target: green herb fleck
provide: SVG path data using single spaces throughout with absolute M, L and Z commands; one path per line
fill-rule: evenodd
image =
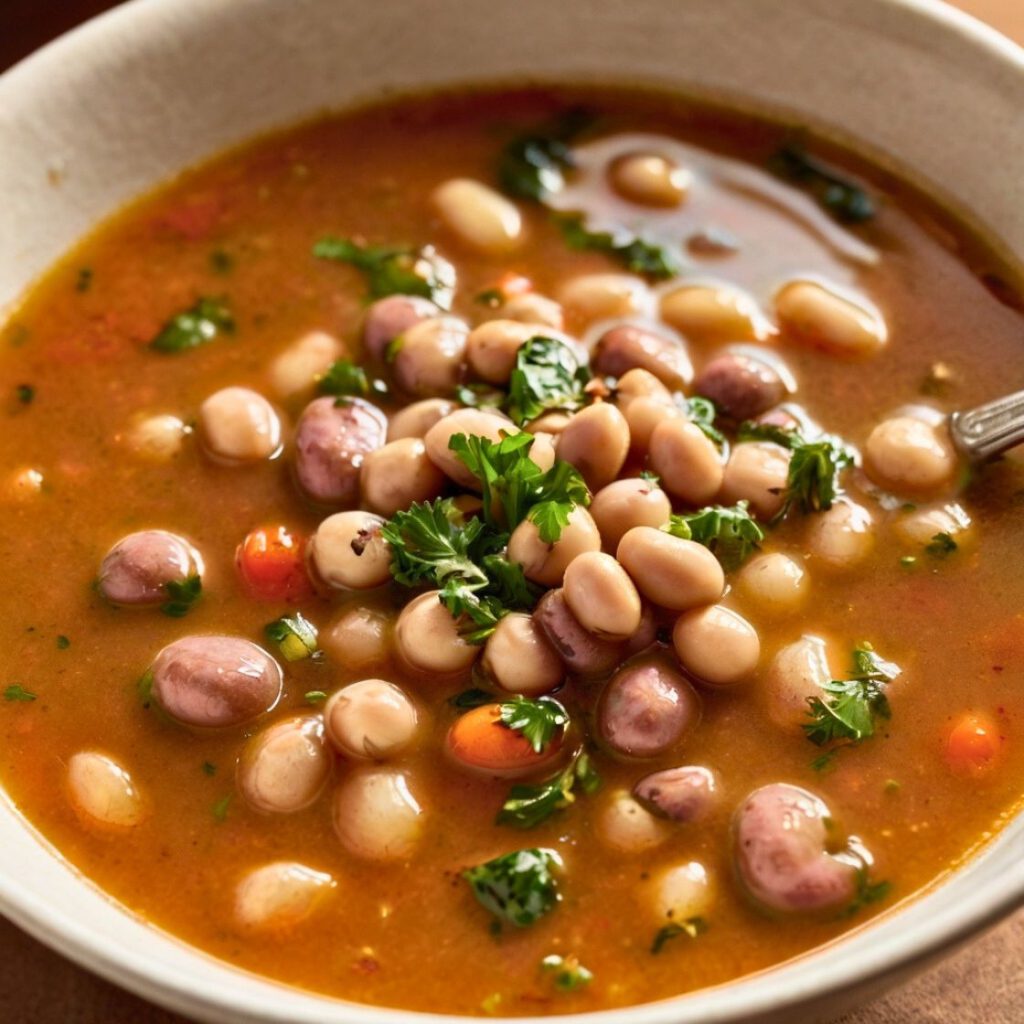
M 211 777 L 215 775 L 218 767 L 213 763 L 208 761 L 204 761 L 201 766 L 204 774 Z
M 540 784 L 523 783 L 512 786 L 506 799 L 496 818 L 496 824 L 526 829 L 532 828 L 544 821 L 554 813 L 566 808 L 576 800 L 575 789 L 577 785 L 584 794 L 591 795 L 600 785 L 601 781 L 587 754 L 578 751 L 568 766 L 553 778 Z
M 841 918 L 849 917 L 855 914 L 864 907 L 884 899 L 889 895 L 892 889 L 891 883 L 887 881 L 871 882 L 867 865 L 862 864 L 857 873 L 857 891 L 853 901 L 841 914 Z
M 550 975 L 556 989 L 565 992 L 570 992 L 589 984 L 593 979 L 593 973 L 579 962 L 578 958 L 572 955 L 565 957 L 552 953 L 541 960 L 541 970 Z
M 32 385 L 26 384 L 20 384 L 15 387 L 15 392 L 18 402 L 24 405 L 28 405 L 32 403 L 35 397 L 35 389 Z
M 317 378 L 317 389 L 320 394 L 342 397 L 353 396 L 366 398 L 372 394 L 380 396 L 386 395 L 388 391 L 386 383 L 378 379 L 371 379 L 363 368 L 346 359 L 335 361 L 324 374 Z
M 875 203 L 865 190 L 842 176 L 828 165 L 808 155 L 802 146 L 792 143 L 783 147 L 774 155 L 769 164 L 771 170 L 780 177 L 807 190 L 824 210 L 841 223 L 858 224 L 873 218 L 876 212 Z
M 37 695 L 24 689 L 20 684 L 13 684 L 6 687 L 3 694 L 6 701 L 13 702 L 31 702 L 37 700 Z
M 234 269 L 235 263 L 235 259 L 233 255 L 223 248 L 218 248 L 211 251 L 209 255 L 209 265 L 211 270 L 216 273 L 224 275 L 229 273 Z
M 716 406 L 712 400 L 699 396 L 684 399 L 684 409 L 690 420 L 711 440 L 720 448 L 724 446 L 726 442 L 725 435 L 714 426 L 718 414 Z
M 138 695 L 143 708 L 147 709 L 151 706 L 152 700 L 152 691 L 154 680 L 152 671 L 148 669 L 139 679 L 136 685 Z
M 228 813 L 229 806 L 231 802 L 231 796 L 230 794 L 223 797 L 214 804 L 212 811 L 213 817 L 217 822 L 222 823 L 226 820 Z
M 899 558 L 899 564 L 905 568 L 911 568 L 917 563 L 917 557 L 910 555 L 906 555 Z
M 553 849 L 531 848 L 508 853 L 462 872 L 462 876 L 470 885 L 478 901 L 498 919 L 520 927 L 531 925 L 554 908 L 560 899 L 553 871 L 563 866 L 561 856 Z
M 535 753 L 542 754 L 555 736 L 568 725 L 569 717 L 564 706 L 554 698 L 545 696 L 536 699 L 517 695 L 499 704 L 499 721 L 508 728 L 521 734 L 530 744 Z
M 87 266 L 82 266 L 77 272 L 75 284 L 75 290 L 80 293 L 84 293 L 90 290 L 94 276 L 94 272 L 92 268 Z
M 320 704 L 326 701 L 328 696 L 325 691 L 317 690 L 313 690 L 311 691 L 307 691 L 304 695 L 304 699 L 308 704 L 315 705 Z
M 222 334 L 235 332 L 236 324 L 234 318 L 224 299 L 202 297 L 191 308 L 172 317 L 150 343 L 149 348 L 164 353 L 176 353 L 201 346 L 213 341 Z
M 708 930 L 707 925 L 702 917 L 693 917 L 681 922 L 671 922 L 659 929 L 654 938 L 650 952 L 655 955 L 661 953 L 666 944 L 670 941 L 681 936 L 685 936 L 691 939 L 695 939 Z
M 945 558 L 954 552 L 958 550 L 958 544 L 948 532 L 939 532 L 934 535 L 924 549 L 927 554 L 935 558 Z
M 671 278 L 680 273 L 682 267 L 678 259 L 665 247 L 646 241 L 629 231 L 624 230 L 616 234 L 607 231 L 595 232 L 587 228 L 581 215 L 573 214 L 558 217 L 558 221 L 567 245 L 574 249 L 599 251 L 607 253 L 634 273 L 644 274 L 657 279 Z
M 901 790 L 902 786 L 901 783 L 894 779 L 890 778 L 885 783 L 883 789 L 886 794 L 893 794 Z
M 56 645 L 59 650 L 67 650 L 71 645 L 71 640 L 65 635 L 58 635 L 56 638 Z
M 316 654 L 318 650 L 318 629 L 297 611 L 293 617 L 283 617 L 264 626 L 264 633 L 267 639 L 276 644 L 282 656 L 289 662 L 299 661 Z
M 490 288 L 477 293 L 474 297 L 474 302 L 485 306 L 492 309 L 497 308 L 504 304 L 505 297 L 502 291 L 498 288 Z
M 487 705 L 493 701 L 493 695 L 487 691 L 477 688 L 471 688 L 449 698 L 448 703 L 457 709 L 468 710 Z
M 671 515 L 665 530 L 675 536 L 696 541 L 709 549 L 716 557 L 726 571 L 736 570 L 759 547 L 765 536 L 765 532 L 748 511 L 748 501 L 742 500 L 732 507 L 710 506 L 693 513 Z
M 171 581 L 164 584 L 164 590 L 169 599 L 160 609 L 165 615 L 175 618 L 185 617 L 202 594 L 202 582 L 199 574 L 194 574 L 182 581 Z

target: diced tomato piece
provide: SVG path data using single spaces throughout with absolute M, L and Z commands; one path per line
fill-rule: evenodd
M 259 600 L 290 603 L 311 599 L 316 593 L 307 571 L 304 557 L 305 539 L 294 535 L 283 525 L 258 528 L 249 533 L 237 550 L 236 561 L 241 577 L 251 595 Z
M 987 774 L 995 767 L 1003 740 L 998 725 L 992 717 L 984 713 L 964 712 L 957 717 L 946 741 L 945 758 L 953 773 L 964 777 L 978 778 Z

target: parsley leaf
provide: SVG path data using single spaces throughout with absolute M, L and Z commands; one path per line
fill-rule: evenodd
M 724 446 L 726 442 L 725 435 L 714 426 L 717 415 L 717 409 L 713 401 L 701 396 L 694 396 L 685 399 L 684 409 L 690 420 L 711 440 L 720 448 Z
M 520 426 L 550 410 L 575 410 L 584 402 L 584 386 L 589 378 L 588 370 L 581 365 L 570 347 L 557 340 L 542 335 L 528 339 L 518 350 L 515 367 L 510 377 L 507 410 L 513 421 Z
M 234 318 L 224 299 L 202 297 L 191 308 L 172 317 L 149 344 L 150 349 L 165 353 L 175 353 L 202 346 L 214 340 L 223 333 L 233 333 L 236 326 Z
M 585 226 L 582 215 L 574 214 L 557 218 L 568 247 L 579 250 L 591 250 L 605 252 L 619 261 L 630 271 L 661 279 L 675 277 L 683 268 L 678 259 L 664 247 L 646 241 L 628 231 L 616 235 L 609 232 L 592 232 Z
M 587 754 L 580 751 L 574 757 L 568 766 L 552 779 L 540 784 L 517 784 L 512 787 L 496 818 L 496 824 L 528 829 L 540 824 L 557 811 L 567 808 L 576 798 L 574 791 L 577 783 L 581 791 L 589 796 L 600 786 L 601 781 Z
M 874 202 L 865 190 L 842 176 L 827 165 L 809 156 L 801 146 L 791 143 L 779 150 L 770 160 L 769 167 L 778 176 L 809 191 L 821 207 L 838 221 L 849 224 L 862 223 L 874 217 L 876 210 Z
M 350 264 L 363 272 L 367 279 L 371 298 L 377 299 L 395 294 L 423 296 L 431 300 L 442 309 L 450 309 L 455 285 L 454 268 L 431 247 L 416 249 L 410 246 L 381 245 L 377 246 L 361 245 L 350 239 L 326 237 L 314 244 L 313 255 L 317 258 Z
M 543 958 L 541 962 L 541 970 L 551 975 L 555 988 L 566 992 L 575 990 L 590 983 L 593 978 L 592 972 L 579 962 L 578 957 L 571 955 L 565 958 L 554 953 Z
M 202 590 L 202 582 L 199 574 L 193 574 L 182 581 L 170 581 L 164 584 L 164 591 L 170 599 L 159 608 L 168 617 L 179 618 L 184 617 L 191 609 L 193 605 L 200 597 Z
M 700 917 L 693 917 L 681 922 L 671 922 L 660 929 L 656 934 L 652 944 L 650 952 L 655 955 L 661 952 L 668 941 L 684 935 L 694 940 L 700 935 L 707 931 L 707 923 Z
M 924 548 L 925 552 L 929 555 L 936 558 L 944 558 L 958 550 L 958 544 L 948 532 L 941 532 L 934 535 L 931 540 Z
M 499 721 L 509 729 L 520 732 L 530 744 L 535 753 L 542 753 L 558 732 L 568 724 L 569 716 L 564 706 L 553 697 L 545 696 L 536 699 L 517 695 L 499 705 Z
M 387 385 L 379 379 L 371 379 L 363 368 L 346 359 L 342 359 L 334 362 L 325 373 L 317 378 L 317 389 L 320 394 L 341 397 L 350 396 L 367 397 L 372 393 L 379 395 L 387 395 Z
M 264 633 L 267 639 L 276 644 L 282 656 L 289 662 L 298 661 L 316 655 L 318 648 L 318 629 L 297 611 L 293 617 L 283 617 L 264 626 Z
M 664 529 L 675 536 L 693 540 L 707 547 L 716 557 L 726 571 L 735 570 L 757 549 L 765 536 L 764 530 L 748 511 L 748 501 L 742 500 L 732 507 L 710 506 L 693 513 L 671 515 L 668 525 Z
M 840 916 L 844 918 L 855 914 L 864 907 L 881 900 L 887 897 L 892 889 L 891 883 L 887 881 L 871 882 L 867 865 L 862 865 L 857 871 L 857 890 L 853 900 Z
M 37 695 L 24 689 L 20 684 L 12 684 L 5 688 L 3 695 L 5 700 L 11 702 L 30 702 L 37 700 Z
M 533 848 L 511 852 L 474 867 L 464 870 L 461 875 L 470 885 L 478 901 L 497 918 L 520 927 L 531 925 L 554 908 L 560 899 L 553 870 L 562 867 L 562 859 L 554 849 Z

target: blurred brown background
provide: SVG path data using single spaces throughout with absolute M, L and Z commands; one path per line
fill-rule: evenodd
M 947 962 L 885 998 L 844 1019 L 840 1024 L 1024 1024 L 1024 911 Z M 179 1016 L 159 1010 L 78 969 L 0 918 L 0 1024 L 188 1024 Z M 108 0 L 0 0 L 0 71 L 79 22 L 116 5 Z M 961 0 L 954 4 L 1024 44 L 1024 0 Z

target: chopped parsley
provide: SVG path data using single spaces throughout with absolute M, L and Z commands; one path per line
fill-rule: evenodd
M 152 671 L 148 670 L 138 680 L 136 686 L 138 696 L 144 710 L 148 710 L 152 702 L 152 691 L 154 680 Z
M 867 864 L 863 864 L 857 870 L 857 890 L 853 900 L 840 916 L 844 918 L 855 914 L 864 907 L 884 899 L 890 894 L 892 887 L 891 883 L 887 881 L 871 882 Z
M 371 298 L 377 299 L 396 294 L 421 296 L 430 299 L 442 309 L 450 309 L 455 285 L 454 269 L 429 246 L 419 249 L 409 246 L 381 245 L 377 246 L 361 245 L 353 240 L 326 236 L 314 245 L 313 254 L 317 258 L 350 264 L 363 272 L 366 277 Z
M 520 426 L 550 410 L 575 410 L 584 403 L 584 386 L 590 377 L 586 367 L 582 366 L 570 348 L 561 341 L 542 336 L 528 339 L 518 350 L 516 364 L 510 378 L 507 411 L 514 422 Z
M 35 389 L 32 385 L 26 384 L 20 384 L 15 387 L 15 394 L 18 402 L 24 405 L 28 405 L 32 403 L 35 397 Z
M 215 803 L 212 809 L 212 813 L 215 820 L 220 823 L 224 822 L 227 818 L 229 806 L 231 802 L 231 796 L 230 794 L 223 797 Z
M 567 119 L 551 133 L 526 135 L 513 139 L 503 148 L 498 165 L 498 178 L 501 190 L 514 197 L 539 201 L 562 188 L 566 173 L 575 166 L 568 140 L 581 128 L 578 119 Z
M 213 341 L 222 334 L 234 332 L 236 325 L 234 318 L 224 299 L 205 297 L 198 300 L 191 308 L 172 317 L 149 344 L 150 349 L 164 353 L 176 353 L 202 346 Z
M 75 290 L 80 293 L 85 293 L 90 289 L 93 281 L 94 273 L 93 268 L 86 266 L 82 266 L 77 272 L 75 284 Z
M 318 629 L 297 611 L 293 617 L 283 617 L 264 626 L 264 633 L 267 639 L 275 644 L 286 661 L 293 662 L 309 658 L 318 652 Z
M 210 777 L 215 776 L 218 767 L 213 763 L 208 761 L 204 761 L 201 766 L 204 774 Z
M 606 231 L 596 232 L 590 230 L 585 226 L 582 214 L 559 216 L 558 221 L 567 244 L 573 249 L 601 251 L 610 255 L 632 272 L 643 274 L 659 279 L 671 278 L 679 273 L 682 268 L 678 259 L 664 247 L 647 241 L 627 230 L 615 234 Z
M 370 378 L 364 369 L 346 358 L 334 362 L 325 373 L 317 378 L 317 389 L 320 394 L 341 397 L 355 396 L 364 398 L 372 395 L 386 395 L 388 389 L 384 381 Z
M 499 920 L 521 927 L 531 925 L 554 908 L 560 899 L 553 871 L 562 866 L 562 859 L 554 849 L 533 848 L 514 851 L 463 871 L 462 876 L 470 885 L 478 901 Z
M 170 581 L 164 584 L 163 588 L 169 600 L 159 608 L 168 617 L 179 618 L 184 617 L 191 609 L 202 593 L 202 582 L 199 574 L 194 574 L 181 581 Z
M 770 160 L 770 169 L 778 176 L 807 190 L 823 209 L 838 221 L 848 224 L 858 224 L 872 219 L 876 212 L 875 202 L 866 191 L 841 175 L 828 165 L 808 155 L 801 145 L 791 143 L 782 147 Z
M 958 550 L 958 544 L 948 532 L 940 532 L 935 534 L 924 548 L 925 552 L 929 555 L 936 558 L 945 558 L 954 552 Z
M 748 501 L 742 500 L 732 507 L 708 506 L 695 513 L 672 514 L 665 529 L 675 536 L 696 541 L 709 549 L 716 557 L 726 571 L 731 571 L 739 567 L 756 550 L 764 539 L 765 532 L 748 511 Z
M 499 721 L 508 728 L 521 734 L 530 744 L 535 753 L 542 754 L 555 736 L 568 725 L 569 717 L 564 706 L 554 698 L 545 696 L 536 699 L 517 695 L 499 705 Z
M 572 955 L 566 957 L 556 954 L 552 954 L 543 958 L 541 962 L 541 970 L 550 976 L 556 989 L 565 992 L 571 992 L 588 984 L 594 979 L 591 971 L 581 964 L 576 956 Z
M 541 784 L 520 783 L 512 786 L 506 799 L 496 818 L 496 824 L 526 829 L 533 828 L 558 811 L 566 808 L 577 799 L 574 790 L 577 785 L 583 793 L 589 795 L 596 791 L 601 781 L 588 756 L 581 751 L 576 754 L 568 766 L 553 778 Z
M 714 426 L 717 415 L 717 409 L 713 401 L 700 395 L 684 399 L 684 409 L 691 421 L 711 440 L 720 448 L 724 446 L 726 442 L 725 435 Z
M 9 702 L 31 702 L 37 700 L 37 695 L 25 689 L 20 684 L 13 684 L 6 687 L 3 693 L 4 699 Z
M 654 938 L 650 952 L 655 955 L 659 954 L 668 942 L 681 936 L 685 936 L 691 939 L 695 939 L 708 930 L 707 925 L 702 917 L 693 917 L 680 922 L 671 922 L 659 929 Z

